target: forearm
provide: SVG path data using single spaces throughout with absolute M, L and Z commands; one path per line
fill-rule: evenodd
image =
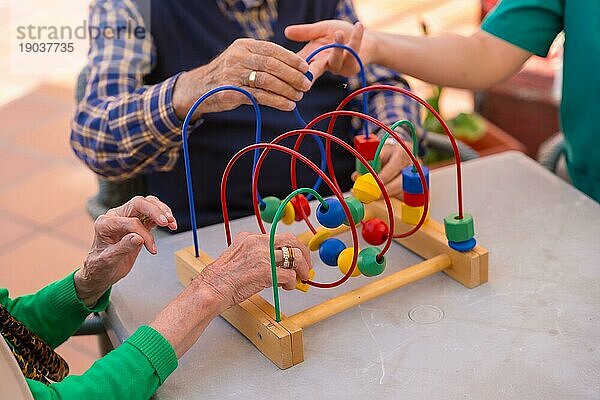
M 122 345 L 94 363 L 84 374 L 78 376 L 74 375 L 69 376 L 62 381 L 48 386 L 36 381 L 28 380 L 27 382 L 33 395 L 36 400 L 47 400 L 54 399 L 69 400 L 73 399 L 104 400 L 121 399 L 138 400 L 148 400 L 156 390 L 172 372 L 177 366 L 177 359 L 171 346 L 158 332 L 148 327 L 141 327 Z
M 217 295 L 204 281 L 201 274 L 192 281 L 188 287 L 162 310 L 150 326 L 162 335 L 171 345 L 179 359 L 194 344 L 211 321 L 224 310 L 224 300 Z
M 448 86 L 473 89 L 483 89 L 505 79 L 518 70 L 531 54 L 482 31 L 467 37 L 453 34 L 445 34 L 433 37 L 416 37 L 369 31 L 370 40 L 375 44 L 370 62 L 382 65 L 425 81 L 444 86 Z

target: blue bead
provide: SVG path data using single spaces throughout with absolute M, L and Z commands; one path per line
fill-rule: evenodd
M 418 172 L 412 172 L 412 166 L 408 166 L 402 169 L 402 186 L 403 192 L 414 194 L 418 194 L 423 193 L 423 186 L 422 188 L 420 177 Z M 427 187 L 429 187 L 429 170 L 426 166 L 422 166 L 423 173 L 426 181 Z
M 346 248 L 345 244 L 340 240 L 336 238 L 331 238 L 324 241 L 319 248 L 319 255 L 321 260 L 327 265 L 332 266 L 336 266 L 339 254 Z
M 464 241 L 458 242 L 448 241 L 448 246 L 457 251 L 464 252 L 468 251 L 472 249 L 476 246 L 476 242 L 475 238 L 471 238 L 471 239 Z
M 308 79 L 312 82 L 314 78 L 313 74 L 309 71 L 308 71 L 304 74 L 307 78 Z
M 321 204 L 317 207 L 316 214 L 317 219 L 322 226 L 329 228 L 336 228 L 344 223 L 346 216 L 341 204 L 337 199 L 329 198 L 324 200 L 328 207 L 325 207 Z

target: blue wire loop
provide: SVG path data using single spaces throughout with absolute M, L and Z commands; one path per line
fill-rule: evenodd
M 341 44 L 333 43 L 331 44 L 322 46 L 310 53 L 306 59 L 308 63 L 318 54 L 323 51 L 332 48 L 340 48 L 349 52 L 356 60 L 359 66 L 359 78 L 363 88 L 367 86 L 366 81 L 366 75 L 364 65 L 358 54 L 351 47 Z M 315 135 L 311 135 L 317 144 L 321 155 L 321 162 L 320 169 L 324 172 L 326 172 L 326 161 L 325 150 L 322 139 Z M 302 127 L 306 127 L 307 123 L 303 117 L 297 105 L 294 110 L 295 117 Z M 368 93 L 362 93 L 362 113 L 368 115 Z M 323 182 L 322 178 L 319 176 L 312 189 L 317 192 Z M 363 125 L 364 134 L 366 139 L 369 139 L 368 123 L 364 120 Z M 312 81 L 313 77 L 309 70 L 305 75 Z M 314 196 L 310 193 L 306 196 L 307 200 L 311 200 Z
M 190 162 L 188 138 L 187 132 L 194 112 L 207 98 L 219 92 L 229 90 L 236 91 L 243 94 L 250 99 L 256 115 L 256 128 L 255 139 L 256 143 L 261 143 L 261 133 L 262 119 L 259 106 L 255 98 L 246 90 L 236 86 L 230 85 L 225 85 L 213 89 L 207 92 L 197 99 L 188 112 L 184 120 L 182 128 L 182 137 L 184 161 L 188 200 L 189 204 L 190 220 L 192 227 L 192 231 L 194 244 L 195 256 L 199 258 L 199 249 L 197 233 L 197 226 L 194 195 Z M 255 170 L 259 155 L 259 149 L 254 150 L 253 171 L 253 175 Z M 263 204 L 261 196 L 257 192 L 258 201 Z
M 209 97 L 219 92 L 229 90 L 236 91 L 244 95 L 250 100 L 255 112 L 256 119 L 255 138 L 255 143 L 260 143 L 262 134 L 262 119 L 260 109 L 258 103 L 251 93 L 242 88 L 232 85 L 225 85 L 213 89 L 207 92 L 197 99 L 187 113 L 182 126 L 182 136 L 184 163 L 191 224 L 194 244 L 195 256 L 199 258 L 199 248 L 197 230 L 197 225 L 194 194 L 189 152 L 188 135 L 188 130 L 193 114 L 200 105 Z M 331 48 L 340 48 L 346 50 L 351 53 L 359 65 L 360 70 L 359 75 L 362 87 L 366 87 L 366 76 L 364 66 L 358 54 L 350 47 L 342 44 L 333 43 L 321 47 L 313 51 L 305 60 L 309 63 L 318 53 Z M 321 156 L 321 162 L 320 169 L 326 173 L 326 157 L 324 145 L 322 139 L 314 135 L 311 135 L 316 142 Z M 308 200 L 312 198 L 323 182 L 322 178 L 319 176 L 312 189 L 306 191 Z M 362 94 L 362 106 L 364 114 L 368 114 L 368 93 Z M 295 117 L 304 128 L 307 124 L 297 107 L 294 110 Z M 254 152 L 252 174 L 256 173 L 255 172 L 260 150 L 256 149 Z M 365 138 L 369 137 L 367 122 L 365 120 L 363 127 Z M 264 207 L 264 202 L 257 191 L 257 199 L 260 205 Z M 312 75 L 308 71 L 306 75 L 311 81 Z

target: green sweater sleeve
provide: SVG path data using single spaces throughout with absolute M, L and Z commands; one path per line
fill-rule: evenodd
M 137 400 L 147 400 L 173 371 L 177 366 L 176 354 L 165 338 L 148 326 L 142 326 L 126 341 L 119 347 L 97 361 L 83 374 L 78 376 L 72 375 L 59 382 L 47 386 L 40 382 L 31 380 L 26 380 L 35 400 L 73 400 L 77 399 L 96 400 L 116 400 L 120 399 Z
M 108 305 L 110 290 L 103 295 L 93 309 L 86 307 L 76 294 L 74 283 L 74 273 L 45 287 L 35 294 L 23 296 L 11 300 L 7 289 L 0 288 L 0 303 L 5 306 L 12 316 L 29 328 L 53 348 L 57 347 L 73 335 L 90 313 L 104 311 Z

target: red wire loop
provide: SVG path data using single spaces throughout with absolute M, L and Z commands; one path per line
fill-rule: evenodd
M 229 174 L 233 166 L 242 155 L 256 149 L 264 149 L 258 161 L 253 178 L 253 200 L 255 213 L 259 221 L 259 225 L 263 234 L 266 234 L 258 209 L 258 205 L 256 193 L 259 171 L 265 156 L 269 149 L 277 150 L 288 154 L 299 159 L 317 173 L 332 190 L 340 202 L 344 210 L 347 219 L 351 222 L 350 226 L 353 240 L 354 252 L 351 266 L 346 274 L 337 281 L 330 283 L 324 283 L 305 281 L 310 285 L 323 288 L 332 288 L 340 285 L 350 278 L 356 267 L 358 256 L 358 236 L 351 212 L 344 200 L 342 192 L 336 188 L 324 172 L 310 160 L 303 155 L 288 148 L 274 143 L 258 143 L 246 147 L 237 152 L 229 161 L 224 172 L 221 182 L 221 196 L 222 210 L 225 230 L 228 246 L 231 245 L 231 235 L 230 224 L 227 207 L 226 187 Z
M 391 234 L 384 248 L 383 255 L 389 249 L 393 238 L 402 238 L 407 237 L 415 233 L 425 222 L 429 208 L 429 192 L 421 165 L 405 143 L 397 133 L 377 119 L 368 115 L 359 112 L 347 110 L 336 110 L 321 115 L 312 120 L 307 126 L 312 126 L 324 119 L 331 117 L 331 121 L 338 116 L 346 116 L 357 117 L 370 122 L 376 125 L 387 132 L 400 144 L 415 166 L 419 175 L 424 192 L 425 201 L 423 212 L 419 221 L 413 228 L 405 232 L 398 234 L 393 234 L 393 218 L 390 213 L 390 230 Z M 359 154 L 359 158 L 371 173 L 377 182 L 381 182 L 377 174 L 357 151 L 343 140 L 328 132 L 326 137 L 326 144 L 330 146 L 326 153 L 328 163 L 331 163 L 330 150 L 332 140 L 343 147 L 354 155 Z M 297 189 L 296 168 L 296 163 L 294 158 L 292 158 L 290 167 L 292 186 L 293 190 Z M 328 167 L 331 179 L 337 189 L 341 190 L 335 179 L 335 175 L 332 163 Z M 300 134 L 294 147 L 294 152 L 300 146 L 302 138 L 306 135 Z M 382 193 L 386 199 L 387 191 L 383 188 Z M 388 207 L 391 207 L 391 202 Z
M 308 134 L 328 138 L 341 146 L 366 165 L 368 170 L 372 174 L 382 193 L 390 221 L 390 230 L 393 231 L 394 227 L 393 211 L 388 193 L 383 183 L 374 170 L 360 153 L 351 146 L 341 139 L 334 136 L 318 130 L 299 129 L 284 133 L 273 140 L 271 143 L 276 143 L 289 137 L 299 135 L 297 136 Z M 265 150 L 258 159 L 256 169 L 256 175 L 253 182 L 253 190 L 256 188 L 258 177 L 257 177 L 265 157 L 268 150 Z M 391 245 L 392 237 L 389 237 L 384 248 L 380 251 L 380 256 L 384 255 L 388 250 Z M 255 208 L 255 214 L 260 226 L 262 225 L 262 221 L 256 207 Z M 333 186 L 334 189 L 341 192 L 341 188 Z M 296 190 L 297 188 L 292 189 Z
M 335 110 L 341 110 L 355 97 L 366 92 L 380 90 L 401 93 L 411 98 L 419 103 L 432 113 L 440 123 L 445 133 L 448 137 L 452 146 L 456 163 L 457 187 L 458 219 L 463 219 L 462 175 L 461 170 L 461 159 L 457 144 L 455 139 L 446 123 L 436 110 L 428 103 L 412 92 L 406 89 L 389 85 L 373 85 L 371 86 L 362 88 L 355 91 L 348 95 L 338 106 Z M 333 163 L 330 156 L 331 152 L 330 142 L 326 140 L 326 153 L 327 167 L 330 171 L 333 170 Z M 328 133 L 332 132 L 337 116 L 333 116 L 328 127 Z M 324 118 L 321 116 L 314 118 L 306 127 L 309 128 Z M 338 188 L 339 186 L 337 181 L 334 176 L 332 179 Z M 425 208 L 424 214 L 428 211 Z

